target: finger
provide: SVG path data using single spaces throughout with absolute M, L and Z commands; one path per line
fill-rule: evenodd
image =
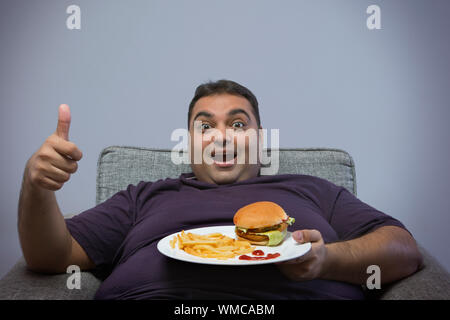
M 73 143 L 65 141 L 53 134 L 48 140 L 49 146 L 45 146 L 39 154 L 40 160 L 58 168 L 69 173 L 74 173 L 78 168 L 77 162 L 81 156 L 81 152 L 82 151 L 73 152 L 78 149 L 76 147 Z M 71 154 L 76 160 L 70 159 L 65 153 Z M 70 145 L 74 145 L 74 149 L 70 150 Z M 76 154 L 79 152 L 80 155 Z M 69 145 L 69 148 L 66 146 Z
M 56 132 L 57 135 L 67 141 L 69 140 L 69 131 L 71 119 L 71 116 L 69 106 L 65 104 L 61 104 L 59 107 L 58 114 L 58 122 Z
M 281 265 L 278 267 L 281 272 L 286 276 L 291 279 L 296 281 L 300 281 L 311 280 L 315 278 L 313 262 L 306 262 L 305 263 L 297 265 Z
M 282 261 L 283 262 L 278 262 L 275 264 L 281 265 L 298 264 L 304 263 L 304 262 L 308 260 L 309 256 L 308 253 L 300 257 L 288 260 Z
M 303 230 L 303 239 L 305 243 L 307 242 L 311 242 L 311 243 L 320 241 L 322 238 L 321 233 L 317 230 L 313 229 L 311 230 Z
M 62 155 L 61 155 L 55 151 L 58 155 L 59 156 L 55 157 L 50 161 L 51 165 L 59 169 L 71 174 L 75 173 L 77 171 L 78 167 L 77 161 L 73 160 L 70 159 Z
M 313 229 L 311 230 L 298 230 L 293 232 L 292 236 L 294 240 L 300 243 L 315 242 L 320 241 L 322 238 L 321 233 L 317 230 Z
M 47 171 L 45 174 L 45 178 L 46 177 L 57 183 L 63 183 L 67 182 L 70 178 L 70 174 L 60 169 L 53 166 L 51 166 Z
M 82 153 L 79 149 L 73 142 L 61 140 L 57 141 L 53 144 L 53 148 L 60 154 L 65 156 L 69 156 L 72 160 L 79 161 L 82 157 Z
M 41 183 L 41 185 L 45 188 L 49 190 L 56 191 L 62 188 L 62 183 L 55 182 L 55 181 L 47 177 L 43 177 Z
M 310 250 L 301 256 L 299 257 L 288 260 L 283 261 L 277 263 L 282 265 L 285 264 L 302 264 L 310 260 L 313 256 L 312 249 Z

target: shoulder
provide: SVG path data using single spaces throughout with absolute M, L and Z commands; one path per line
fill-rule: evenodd
M 290 183 L 295 184 L 301 186 L 309 187 L 313 186 L 320 187 L 326 187 L 328 188 L 333 187 L 337 187 L 335 184 L 328 180 L 320 177 L 310 175 L 300 174 L 278 174 L 280 175 L 266 176 L 263 177 L 271 177 L 267 179 L 272 179 L 276 181 Z
M 148 191 L 154 191 L 160 189 L 178 189 L 180 185 L 180 179 L 178 178 L 163 178 L 165 179 L 160 179 L 153 181 L 144 181 L 142 180 L 136 183 L 128 185 L 127 190 L 132 191 L 138 193 Z

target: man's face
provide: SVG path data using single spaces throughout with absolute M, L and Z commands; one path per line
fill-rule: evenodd
M 249 101 L 243 97 L 226 94 L 221 94 L 200 98 L 192 108 L 190 123 L 190 157 L 192 170 L 198 180 L 214 184 L 226 184 L 244 180 L 257 176 L 260 168 L 259 152 L 261 139 L 253 109 Z M 224 159 L 225 155 L 229 157 Z

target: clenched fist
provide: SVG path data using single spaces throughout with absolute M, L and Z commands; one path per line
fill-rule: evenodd
M 28 161 L 26 166 L 25 173 L 27 179 L 33 185 L 45 189 L 54 191 L 58 190 L 69 180 L 71 175 L 77 171 L 78 166 L 77 162 L 82 158 L 82 153 L 73 142 L 68 141 L 69 130 L 71 119 L 70 110 L 67 105 L 63 104 L 59 106 L 57 127 L 55 132 L 47 138 L 38 151 L 34 153 Z

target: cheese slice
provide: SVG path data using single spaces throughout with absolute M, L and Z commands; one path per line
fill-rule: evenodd
M 283 240 L 286 235 L 286 229 L 282 231 L 281 232 L 276 230 L 262 233 L 254 233 L 257 235 L 264 235 L 268 237 L 269 239 L 268 246 L 273 246 L 277 245 Z

